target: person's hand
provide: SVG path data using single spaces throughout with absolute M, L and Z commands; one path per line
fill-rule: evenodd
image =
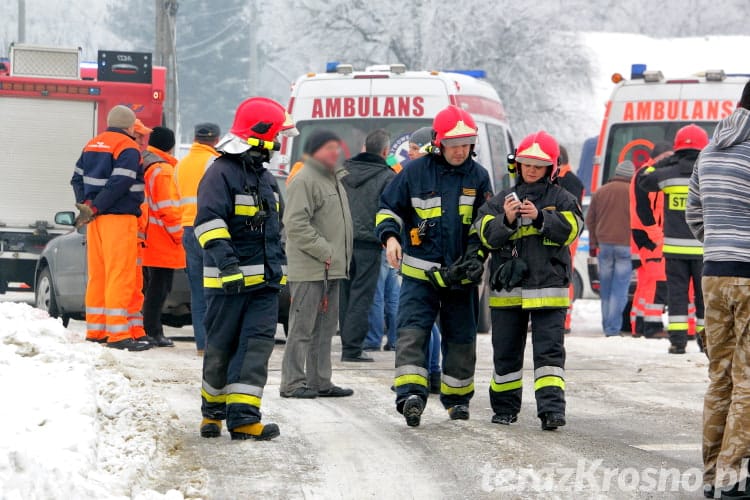
M 524 200 L 520 206 L 520 213 L 521 217 L 526 217 L 533 221 L 536 220 L 539 215 L 539 212 L 535 205 L 529 200 Z
M 521 207 L 521 202 L 513 198 L 505 198 L 503 208 L 505 212 L 505 216 L 509 224 L 513 224 L 518 214 Z
M 74 223 L 75 228 L 79 228 L 91 222 L 96 214 L 96 210 L 89 201 L 84 203 L 76 203 L 75 206 L 79 211 L 79 215 L 75 218 Z
M 220 277 L 222 288 L 227 295 L 232 295 L 241 293 L 244 287 L 244 277 L 241 270 L 237 264 L 233 264 L 225 268 L 220 273 Z
M 390 266 L 395 269 L 399 269 L 402 258 L 402 249 L 401 245 L 396 237 L 391 236 L 386 243 L 386 257 Z

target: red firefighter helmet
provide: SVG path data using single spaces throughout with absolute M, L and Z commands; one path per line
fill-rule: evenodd
M 690 124 L 678 130 L 675 136 L 673 151 L 677 151 L 689 149 L 702 150 L 710 142 L 707 134 L 703 128 L 694 124 Z
M 559 164 L 560 150 L 557 141 L 545 131 L 539 131 L 526 137 L 520 142 L 515 154 L 515 158 L 518 163 L 530 165 L 543 166 L 552 166 L 550 176 L 551 180 L 556 178 L 559 170 Z
M 434 141 L 434 145 L 438 147 L 442 145 L 451 146 L 470 144 L 475 144 L 477 136 L 477 127 L 473 119 L 469 113 L 454 105 L 450 105 L 435 115 L 432 128 L 435 134 Z
M 274 100 L 262 97 L 252 97 L 243 101 L 237 108 L 232 126 L 228 134 L 217 145 L 215 149 L 229 153 L 239 154 L 252 147 L 258 147 L 272 151 L 279 149 L 279 144 L 275 140 L 285 123 L 287 116 L 284 107 Z

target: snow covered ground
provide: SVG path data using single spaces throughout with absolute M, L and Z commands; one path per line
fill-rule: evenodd
M 617 489 L 602 494 L 600 486 L 586 485 L 577 493 L 553 490 L 513 491 L 499 487 L 501 464 L 516 470 L 602 459 L 616 466 L 672 465 L 687 474 L 699 475 L 701 394 L 705 386 L 705 360 L 692 344 L 688 356 L 667 356 L 667 340 L 600 337 L 598 300 L 576 302 L 573 334 L 567 338 L 569 426 L 557 433 L 539 432 L 533 408 L 533 384 L 526 385 L 520 426 L 502 429 L 489 423 L 488 381 L 492 371 L 489 335 L 478 336 L 477 388 L 471 422 L 449 422 L 435 400 L 431 400 L 419 429 L 408 429 L 393 408 L 390 390 L 394 353 L 374 353 L 377 362 L 366 366 L 338 363 L 338 339 L 334 356 L 334 383 L 355 388 L 355 397 L 344 400 L 297 401 L 280 399 L 278 389 L 283 344 L 275 348 L 264 403 L 267 420 L 279 422 L 283 436 L 269 443 L 239 443 L 198 438 L 200 365 L 191 342 L 178 342 L 176 348 L 134 353 L 116 351 L 83 341 L 85 323 L 73 321 L 68 329 L 26 303 L 0 302 L 0 378 L 5 401 L 0 412 L 0 499 L 206 498 L 428 498 L 459 497 L 510 498 L 698 498 L 699 478 L 675 495 Z M 168 335 L 190 335 L 190 328 L 170 329 Z M 527 351 L 526 378 L 531 377 L 531 358 Z

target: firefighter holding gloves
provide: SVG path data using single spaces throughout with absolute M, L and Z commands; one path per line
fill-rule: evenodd
M 486 169 L 472 159 L 477 137 L 477 128 L 472 117 L 466 111 L 451 105 L 439 112 L 433 122 L 434 152 L 409 163 L 384 191 L 376 218 L 376 235 L 386 247 L 386 255 L 392 267 L 400 266 L 403 279 L 399 303 L 395 382 L 397 410 L 404 415 L 407 426 L 418 426 L 429 394 L 427 352 L 432 325 L 440 314 L 443 360 L 440 400 L 452 421 L 469 419 L 469 404 L 474 392 L 475 348 L 478 306 L 477 284 L 481 282 L 484 256 L 478 236 L 472 225 L 479 208 L 491 194 L 491 185 Z
M 220 155 L 206 172 L 198 188 L 198 207 L 195 222 L 195 235 L 204 251 L 204 287 L 207 304 L 205 320 L 207 339 L 203 365 L 201 436 L 218 437 L 221 432 L 221 421 L 226 419 L 232 440 L 250 439 L 265 440 L 277 437 L 280 433 L 277 424 L 262 424 L 260 408 L 278 319 L 278 293 L 285 280 L 286 257 L 281 242 L 281 219 L 278 187 L 273 176 L 264 166 L 279 147 L 276 137 L 283 129 L 286 117 L 284 108 L 274 100 L 253 96 L 242 102 L 237 109 L 231 131 L 215 146 Z
M 488 201 L 480 210 L 474 226 L 484 246 L 491 251 L 491 308 L 494 372 L 489 391 L 494 416 L 491 422 L 507 425 L 515 421 L 521 408 L 523 361 L 529 318 L 531 323 L 534 363 L 534 383 L 538 414 L 543 430 L 553 430 L 565 424 L 564 333 L 566 312 L 569 305 L 569 286 L 571 258 L 568 246 L 576 240 L 583 226 L 581 209 L 575 197 L 555 183 L 559 165 L 559 148 L 555 139 L 543 130 L 525 138 L 518 147 L 515 158 L 519 175 L 516 186 L 504 190 Z

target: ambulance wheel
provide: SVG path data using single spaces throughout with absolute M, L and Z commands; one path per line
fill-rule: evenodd
M 574 301 L 582 298 L 583 292 L 583 282 L 582 278 L 578 272 L 579 271 L 574 271 L 573 277 L 574 297 L 573 299 Z
M 485 283 L 483 292 L 479 298 L 479 307 L 477 323 L 477 333 L 489 333 L 491 330 L 491 319 L 489 305 L 489 288 Z

